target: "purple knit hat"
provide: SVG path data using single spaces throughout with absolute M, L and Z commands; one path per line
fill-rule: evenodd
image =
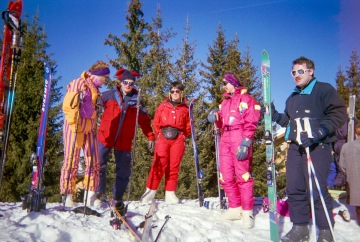
M 238 81 L 232 74 L 228 73 L 226 73 L 224 77 L 225 80 L 229 83 L 235 87 L 240 87 L 239 79 Z

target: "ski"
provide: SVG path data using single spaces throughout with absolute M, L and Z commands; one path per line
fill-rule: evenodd
M 152 221 L 157 210 L 157 203 L 155 199 L 153 199 L 148 212 L 145 217 L 144 226 L 143 232 L 141 240 L 142 242 L 146 242 L 150 241 L 150 236 L 152 225 Z
M 198 198 L 200 207 L 202 207 L 204 202 L 204 196 L 202 190 L 202 179 L 204 178 L 204 174 L 201 168 L 200 168 L 198 156 L 198 151 L 196 143 L 195 123 L 193 112 L 193 110 L 195 103 L 196 99 L 192 99 L 189 105 L 190 127 L 191 125 L 191 136 L 193 148 L 194 156 L 196 179 L 198 194 Z
M 219 155 L 220 150 L 219 146 L 220 142 L 220 138 L 221 134 L 220 129 L 217 128 L 215 124 L 214 125 L 215 146 L 216 158 L 217 175 L 218 191 L 219 199 L 220 209 L 227 209 L 227 201 L 225 191 L 224 191 L 220 182 L 221 178 L 220 167 L 220 153 Z
M 347 142 L 350 142 L 354 140 L 354 127 L 355 109 L 355 102 L 356 96 L 354 95 L 350 95 L 349 98 L 349 114 L 348 131 Z
M 114 205 L 112 205 L 114 201 L 110 201 L 112 200 L 108 201 L 107 202 L 111 210 L 111 217 L 114 219 L 110 220 L 110 224 L 115 230 L 119 230 L 121 225 L 123 223 L 130 232 L 133 237 L 135 242 L 141 241 L 141 237 L 137 234 L 135 230 L 129 225 L 124 216 L 123 217 L 119 211 L 118 211 Z
M 53 68 L 49 64 L 47 61 L 43 61 L 44 67 L 44 87 L 41 110 L 40 123 L 38 133 L 38 137 L 36 149 L 36 153 L 33 153 L 30 158 L 30 162 L 32 163 L 32 180 L 29 192 L 23 199 L 23 204 L 22 208 L 27 210 L 29 212 L 33 211 L 37 212 L 41 210 L 46 208 L 46 199 L 44 196 L 43 176 L 44 172 L 44 168 L 47 162 L 45 155 L 46 140 L 47 130 L 48 112 L 50 107 L 50 100 Z
M 21 34 L 22 36 L 20 18 L 22 11 L 22 7 L 23 3 L 22 0 L 15 0 L 17 1 L 9 0 L 8 9 L 2 12 L 2 18 L 4 22 L 4 33 L 0 69 L 0 129 L 1 149 L 0 156 L 1 161 L 0 170 L 0 188 L 4 168 L 7 150 L 10 131 L 11 118 L 14 104 L 15 91 L 17 66 L 21 52 Z
M 266 176 L 268 188 L 269 211 L 270 227 L 270 241 L 279 241 L 279 218 L 277 212 L 277 199 L 276 176 L 276 166 L 274 156 L 274 144 L 272 120 L 271 99 L 270 71 L 270 61 L 268 53 L 264 49 L 262 53 L 261 69 L 263 89 L 263 93 L 264 105 L 267 111 L 264 113 L 265 131 L 265 138 L 264 136 L 266 147 L 266 163 L 267 167 Z

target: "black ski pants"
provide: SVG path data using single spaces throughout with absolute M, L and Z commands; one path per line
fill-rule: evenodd
M 309 224 L 310 217 L 311 213 L 308 168 L 307 155 L 305 149 L 294 142 L 292 142 L 289 147 L 286 164 L 286 190 L 288 198 L 290 218 L 294 225 L 305 225 Z M 330 165 L 332 161 L 331 152 L 331 146 L 328 144 L 315 144 L 309 147 L 311 160 L 314 167 L 315 171 L 326 206 L 326 211 L 329 215 L 333 227 L 334 221 L 332 214 L 333 205 L 332 204 L 332 199 L 327 189 L 327 179 L 330 169 Z M 329 225 L 321 202 L 320 195 L 313 176 L 312 177 L 313 191 L 315 212 L 316 224 L 319 229 L 329 229 Z

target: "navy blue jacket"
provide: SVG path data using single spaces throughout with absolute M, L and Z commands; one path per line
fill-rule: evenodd
M 295 119 L 308 117 L 311 125 L 311 130 L 317 130 L 320 126 L 327 132 L 327 136 L 319 142 L 324 142 L 326 143 L 336 141 L 336 130 L 342 126 L 347 120 L 346 108 L 345 104 L 338 94 L 335 88 L 328 83 L 319 82 L 314 78 L 308 83 L 308 85 L 302 89 L 296 87 L 291 95 L 287 99 L 284 113 L 281 119 L 278 123 L 283 127 L 287 127 L 285 136 L 285 140 L 296 141 L 297 129 Z

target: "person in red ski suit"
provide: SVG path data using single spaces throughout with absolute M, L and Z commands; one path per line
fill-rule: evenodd
M 122 83 L 113 89 L 102 93 L 102 99 L 104 106 L 104 110 L 99 127 L 98 138 L 98 142 L 100 166 L 100 183 L 97 192 L 97 199 L 94 206 L 98 206 L 105 197 L 106 191 L 106 169 L 110 151 L 113 149 L 114 153 L 116 166 L 115 170 L 116 176 L 113 188 L 113 199 L 116 201 L 115 206 L 121 213 L 124 211 L 123 196 L 126 190 L 131 174 L 131 153 L 132 145 L 135 133 L 135 126 L 137 121 L 144 134 L 148 139 L 149 150 L 153 152 L 155 141 L 155 137 L 151 125 L 151 121 L 143 104 L 140 103 L 139 111 L 137 111 L 137 106 L 138 92 L 135 88 L 135 77 L 140 75 L 125 69 L 121 69 L 116 72 L 117 77 Z
M 66 92 L 62 107 L 65 117 L 63 128 L 64 160 L 61 171 L 60 184 L 60 192 L 66 197 L 65 206 L 73 206 L 73 199 L 72 195 L 75 189 L 77 175 L 78 171 L 80 155 L 80 150 L 83 149 L 86 168 L 84 172 L 84 187 L 88 193 L 88 200 L 91 207 L 95 199 L 95 192 L 99 183 L 99 166 L 96 131 L 97 129 L 97 116 L 96 103 L 100 93 L 98 89 L 101 85 L 105 83 L 109 77 L 110 71 L 106 62 L 98 61 L 87 70 L 82 73 L 81 77 L 74 80 L 67 85 Z
M 260 107 L 255 99 L 247 93 L 247 89 L 241 85 L 239 77 L 235 73 L 227 72 L 223 79 L 223 87 L 225 90 L 224 99 L 219 106 L 219 111 L 213 110 L 209 113 L 208 120 L 222 130 L 220 142 L 220 181 L 228 198 L 229 208 L 221 216 L 225 219 L 234 220 L 243 218 L 244 228 L 252 228 L 254 224 L 253 217 L 253 208 L 254 200 L 253 196 L 254 182 L 251 172 L 252 143 L 260 116 Z
M 169 98 L 167 98 L 157 107 L 153 121 L 153 125 L 157 139 L 153 161 L 146 185 L 146 190 L 141 198 L 141 202 L 146 203 L 152 201 L 158 188 L 162 178 L 165 172 L 165 202 L 169 204 L 174 204 L 179 203 L 179 199 L 176 197 L 175 193 L 178 181 L 178 174 L 180 169 L 180 165 L 185 149 L 185 140 L 191 133 L 189 111 L 186 100 L 183 95 L 184 86 L 179 82 L 173 82 L 170 87 Z

